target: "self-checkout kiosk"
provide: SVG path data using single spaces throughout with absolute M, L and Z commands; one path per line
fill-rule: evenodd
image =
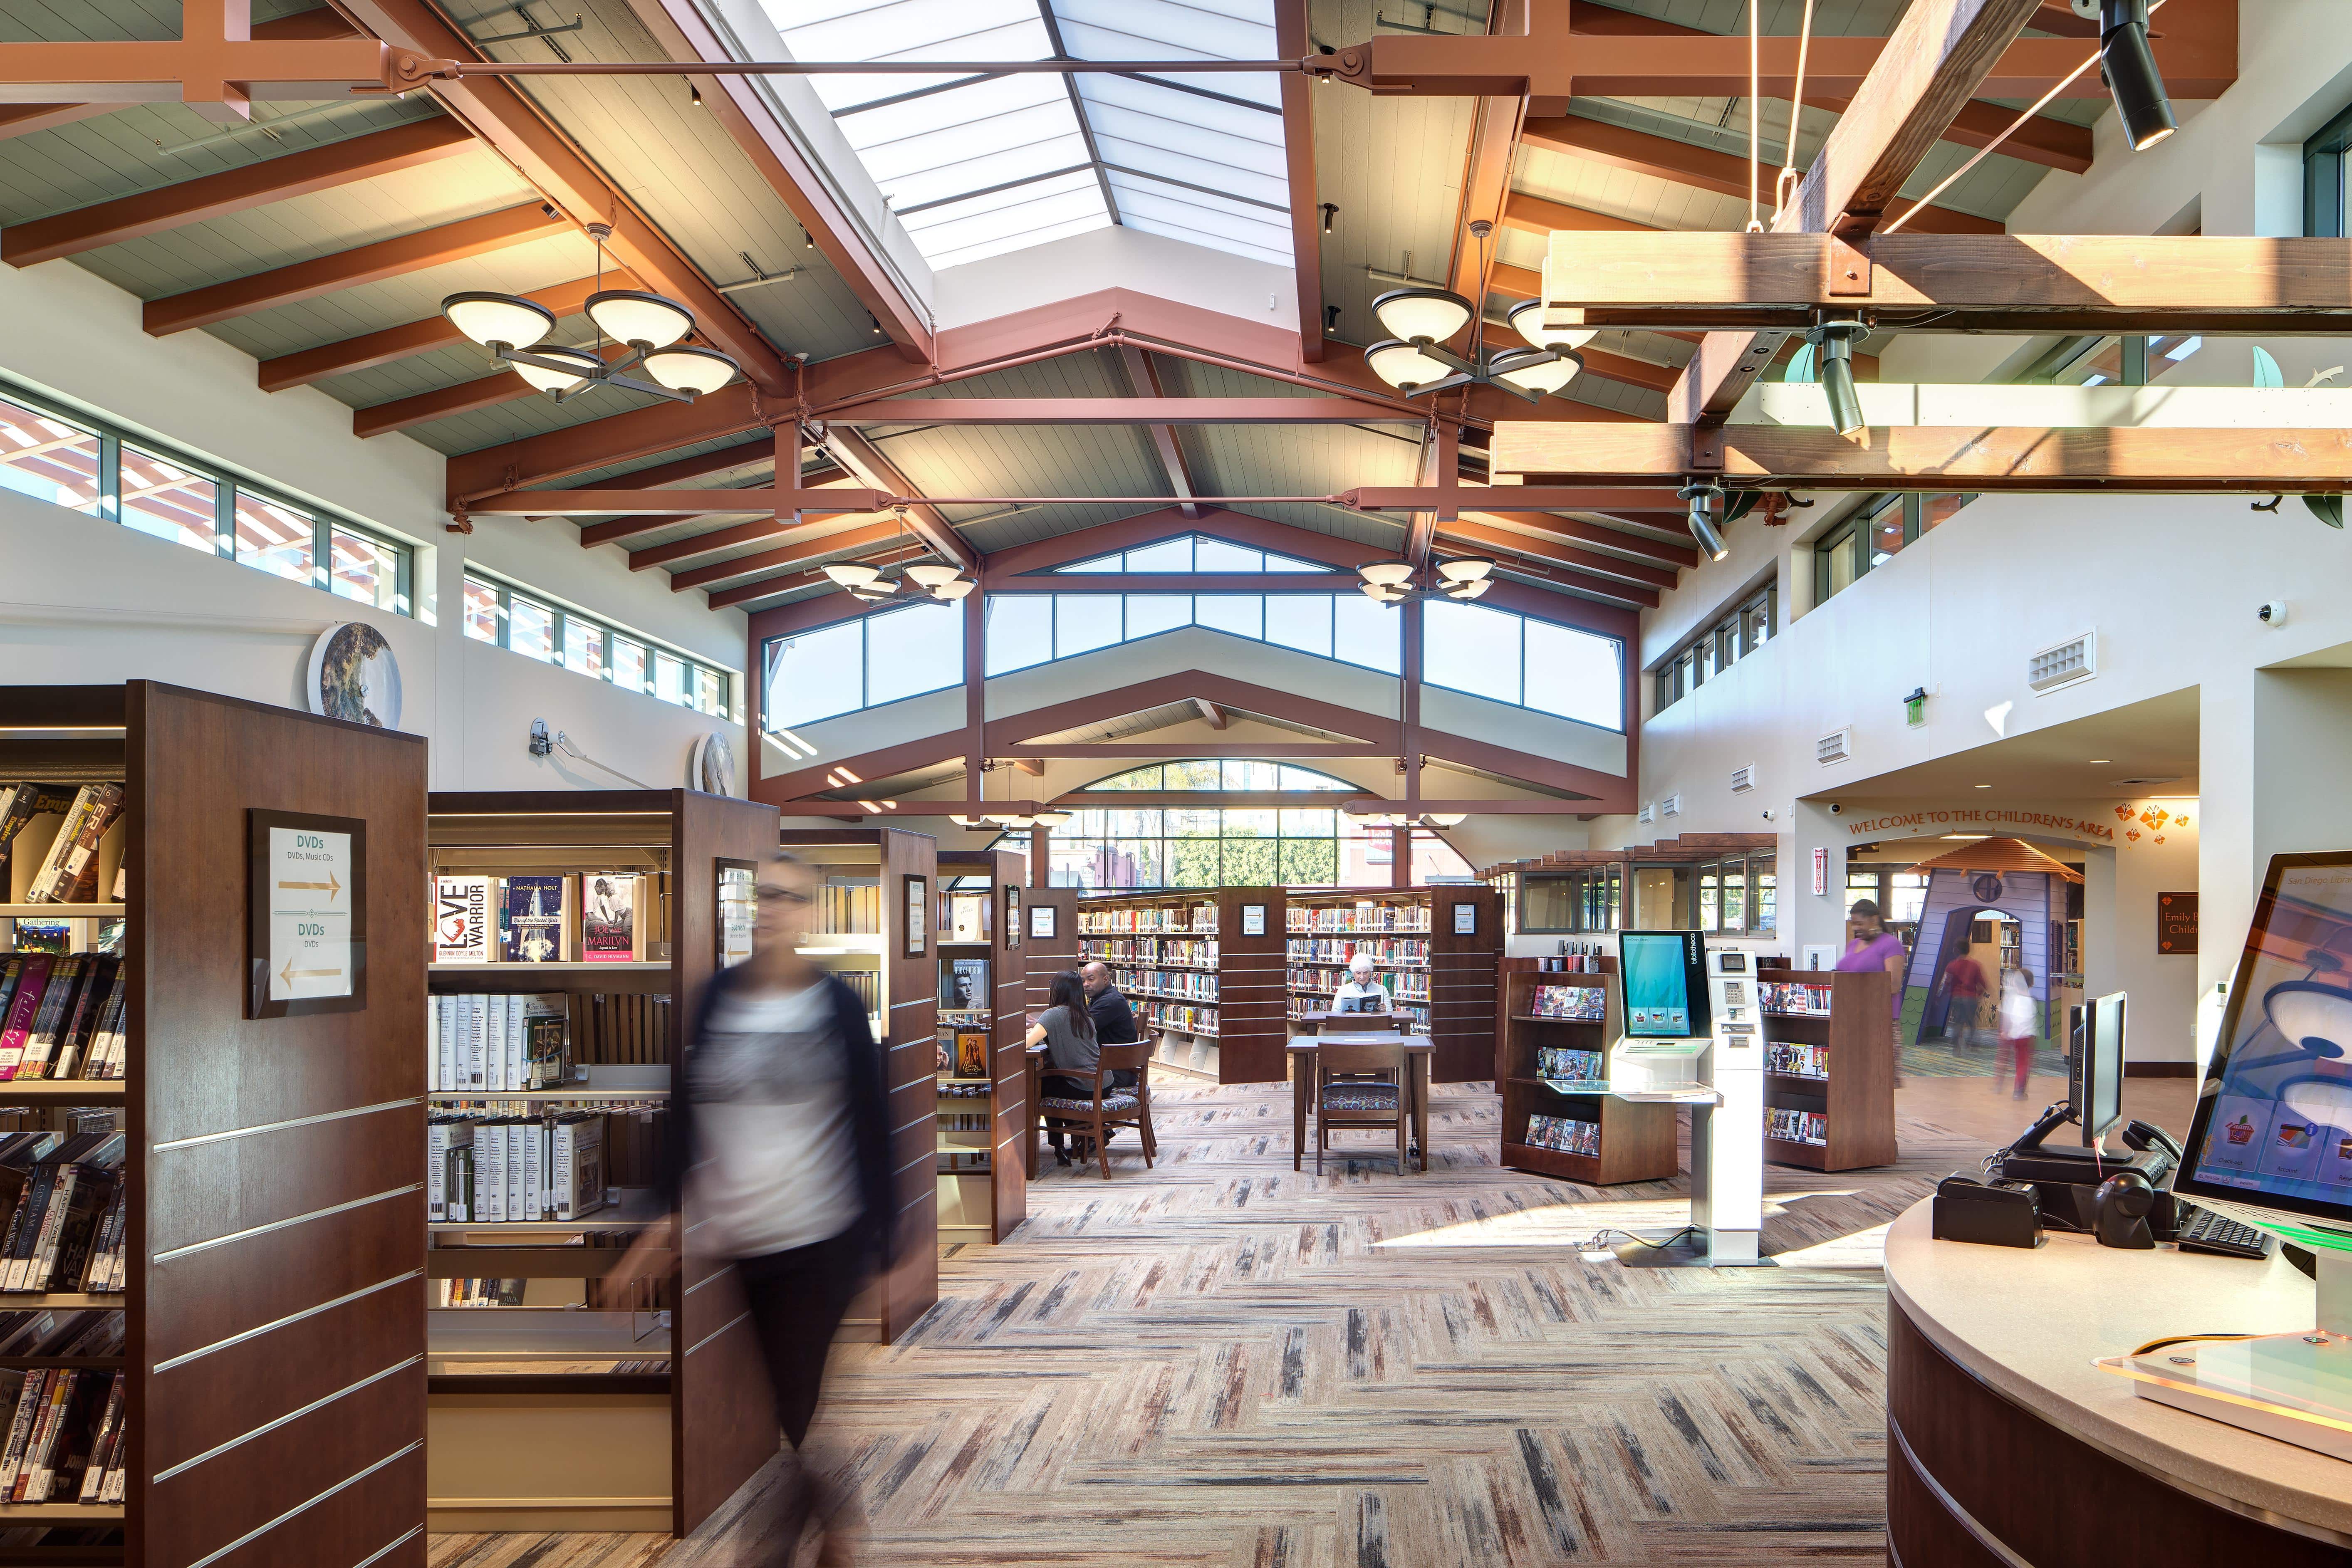
M 1609 1092 L 1626 1101 L 1685 1103 L 1692 1111 L 1691 1204 L 1693 1234 L 1701 1243 L 1675 1257 L 1670 1248 L 1629 1249 L 1619 1253 L 1628 1263 L 1679 1262 L 1714 1267 L 1759 1264 L 1764 1143 L 1763 1049 L 1754 983 L 1744 951 L 1706 949 L 1698 932 L 1621 932 L 1623 1033 L 1611 1049 Z

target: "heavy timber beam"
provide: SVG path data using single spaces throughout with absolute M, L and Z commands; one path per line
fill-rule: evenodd
M 316 146 L 114 200 L 9 226 L 0 234 L 0 259 L 22 267 L 436 162 L 472 150 L 477 144 L 464 125 L 437 115 L 321 146 Z
M 1341 398 L 947 398 L 877 399 L 829 414 L 828 423 L 836 426 L 1045 424 L 1062 425 L 1146 424 L 1313 424 L 1423 422 L 1425 413 Z
M 2091 128 L 2037 114 L 2000 143 L 2007 155 L 2078 174 L 2088 170 L 2093 155 Z M 1571 27 L 1578 34 L 1664 37 L 1710 37 L 1707 32 L 1580 0 L 1571 0 Z M 2012 110 L 1979 100 L 1964 105 L 1944 138 L 1958 145 L 1980 149 L 2009 128 L 2017 118 Z M 2097 25 L 2074 19 L 2064 0 L 2044 0 L 2032 26 L 2073 36 L 2096 37 Z M 1809 78 L 1806 105 L 1842 115 L 1850 106 L 1851 97 L 1814 92 Z M 2063 29 L 2047 25 L 2054 8 L 2076 26 Z
M 1906 491 L 2122 491 L 2137 493 L 2219 493 L 2340 492 L 2352 486 L 2352 429 L 2191 428 L 2163 426 L 2067 427 L 1881 426 L 1849 440 L 1822 428 L 1745 424 L 1720 426 L 1723 481 L 1737 487 Z M 1574 476 L 1585 483 L 1671 484 L 1693 470 L 1693 425 L 1507 426 L 1497 431 L 1494 451 L 1498 471 L 1528 476 L 1531 494 L 1552 476 Z
M 762 552 L 672 574 L 671 586 L 674 592 L 740 578 L 803 567 L 818 560 L 888 543 L 901 537 L 904 531 L 895 517 L 887 517 Z
M 1452 289 L 1475 301 L 1484 300 L 1500 243 L 1493 234 L 1482 244 L 1469 232 L 1472 223 L 1501 224 L 1527 104 L 1522 97 L 1515 94 L 1481 99 L 1475 106 L 1465 156 L 1457 220 L 1454 226 L 1450 274 Z M 1528 31 L 1528 0 L 1504 0 L 1488 10 L 1488 34 L 1525 38 Z M 1456 340 L 1457 350 L 1466 343 L 1466 336 Z
M 1748 193 L 1747 160 L 1692 143 L 1579 116 L 1569 115 L 1528 120 L 1521 138 L 1528 145 L 1561 152 L 1607 166 L 1742 199 Z M 1927 233 L 1998 235 L 2004 231 L 2000 222 L 1948 208 L 1929 207 L 1907 225 Z
M 570 221 L 530 203 L 148 302 L 142 308 L 143 329 L 151 335 L 163 336 L 285 306 L 347 288 L 532 242 L 572 231 Z
M 2352 249 L 2337 239 L 2175 236 L 1917 235 L 1908 232 L 1869 238 L 1861 278 L 1839 277 L 1839 250 L 1826 235 L 1705 233 L 1665 235 L 1557 235 L 1550 245 L 1551 276 L 1567 281 L 1554 303 L 1553 324 L 1646 329 L 1665 325 L 1801 331 L 1821 308 L 1870 311 L 1877 324 L 1909 330 L 2007 332 L 2271 333 L 2340 329 L 2352 315 Z
M 1987 73 L 2014 42 L 2037 0 L 1914 0 L 1805 175 L 1791 204 L 1774 219 L 1773 233 L 1835 234 L 1853 242 L 1875 228 L 1889 202 L 1964 104 L 1979 90 L 2006 91 L 1986 89 Z M 1705 337 L 1668 401 L 1668 419 L 1710 423 L 1721 421 L 1786 341 L 1786 333 L 1709 333 Z
M 119 102 L 23 103 L 0 106 L 0 141 L 34 133 L 114 111 L 125 106 Z M 334 11 L 323 7 L 250 26 L 249 37 L 254 40 L 273 42 L 356 37 L 351 26 Z
M 267 392 L 278 392 L 368 369 L 467 341 L 441 314 L 431 318 L 259 361 L 257 378 L 260 388 Z M 594 277 L 583 277 L 521 296 L 547 308 L 561 319 L 579 314 L 588 296 L 601 287 Z M 608 273 L 601 287 L 635 287 L 642 286 L 625 273 Z
M 1748 41 L 1743 35 L 1599 36 L 1555 30 L 1528 38 L 1389 35 L 1339 47 L 1334 78 L 1384 96 L 1483 97 L 1526 93 L 1537 114 L 1559 113 L 1571 96 L 1621 98 L 1744 97 L 1749 85 Z M 2175 22 L 2168 5 L 2152 42 L 2168 92 L 2179 100 L 2216 99 L 2237 80 L 2235 5 L 2200 5 Z M 1994 50 L 1970 96 L 2036 99 L 2084 61 L 2085 42 L 2069 38 L 2019 38 L 2013 32 L 2005 47 Z M 1874 37 L 1813 37 L 1804 71 L 1808 94 L 1854 95 L 1892 40 Z M 1757 91 L 1786 100 L 1793 91 L 1800 39 L 1787 35 L 1759 40 Z M 2076 78 L 2062 96 L 2102 99 L 2107 91 L 2094 70 Z
M 820 571 L 807 571 L 763 580 L 726 589 L 713 591 L 706 596 L 711 609 L 726 608 L 816 586 L 830 586 L 830 580 Z
M 782 355 L 621 191 L 612 185 L 578 148 L 535 109 L 523 92 L 504 78 L 476 78 L 430 84 L 437 102 L 507 160 L 545 198 L 580 225 L 601 221 L 614 225 L 606 253 L 635 275 L 643 287 L 678 300 L 692 309 L 702 336 L 741 365 L 747 382 L 772 395 L 784 395 L 794 381 Z M 341 9 L 389 45 L 437 58 L 478 62 L 487 57 L 427 0 L 337 0 Z
M 1465 511 L 1465 517 L 1473 521 L 1501 523 L 1538 535 L 1597 546 L 1675 568 L 1695 566 L 1697 552 L 1690 547 L 1576 518 L 1545 513 L 1491 511 Z M 1671 502 L 1674 517 L 1683 517 L 1682 503 L 1658 492 L 1641 492 L 1649 507 L 1661 507 Z
M 920 493 L 878 448 L 857 433 L 843 427 L 829 430 L 824 447 L 835 464 L 867 486 L 901 497 L 915 497 Z M 967 570 L 978 568 L 979 556 L 958 537 L 951 523 L 938 507 L 916 502 L 904 508 L 905 526 L 944 561 Z
M 1677 483 L 1662 479 L 1624 482 L 1598 481 L 1593 486 L 1571 482 L 1554 486 L 1462 486 L 1458 488 L 1365 486 L 1341 494 L 1339 503 L 1360 511 L 1405 511 L 1455 507 L 1465 509 L 1491 509 L 1502 506 L 1539 510 L 1614 510 L 1638 507 L 1655 508 L 1662 503 L 1655 488 L 1673 489 Z M 1617 425 L 1590 424 L 1535 425 L 1531 428 L 1577 431 L 1622 428 Z M 1622 426 L 1625 429 L 1655 432 L 1664 427 L 1647 423 Z
M 1185 518 L 1197 520 L 1208 508 L 1202 505 L 1175 427 L 1165 423 L 1154 423 L 1144 427 L 1166 477 Z M 1148 352 L 1131 344 L 1122 344 L 1118 351 L 1133 398 L 1164 400 L 1164 390 Z
M 1279 87 L 1293 243 L 1300 360 L 1311 363 L 1324 358 L 1324 317 L 1319 252 L 1320 211 L 1318 192 L 1312 103 L 1313 86 L 1301 72 L 1284 73 Z M 1274 0 L 1276 48 L 1283 58 L 1301 58 L 1312 48 L 1308 21 L 1309 0 Z
M 184 103 L 206 120 L 227 123 L 250 121 L 252 100 L 340 99 L 353 89 L 383 89 L 394 79 L 392 54 L 377 40 L 303 29 L 270 30 L 250 25 L 249 0 L 182 0 L 181 37 L 159 40 L 12 43 L 0 47 L 0 101 L 53 108 L 61 104 Z
M 636 485 L 650 488 L 666 488 L 712 474 L 767 463 L 772 474 L 772 447 L 766 441 L 753 441 L 624 475 L 608 483 Z M 620 517 L 583 526 L 580 531 L 582 547 L 591 549 L 675 525 L 688 518 L 654 515 Z M 825 465 L 803 469 L 800 480 L 803 487 L 817 487 L 844 477 L 839 470 Z
M 1552 565 L 1573 569 L 1580 572 L 1622 580 L 1623 583 L 1668 590 L 1676 586 L 1680 577 L 1675 570 L 1640 564 L 1568 545 L 1551 537 L 1517 532 L 1470 517 L 1440 526 L 1440 538 L 1482 549 L 1505 550 Z
M 1561 230 L 1579 230 L 1602 232 L 1657 232 L 1654 225 L 1643 225 L 1514 191 L 1505 200 L 1502 216 L 1503 225 L 1526 232 L 1546 234 Z
M 683 516 L 741 516 L 757 512 L 776 515 L 795 511 L 821 515 L 842 515 L 877 511 L 888 504 L 889 495 L 871 489 L 844 487 L 819 489 L 587 489 L 513 491 L 476 499 L 467 509 L 477 516 L 598 517 L 673 512 Z

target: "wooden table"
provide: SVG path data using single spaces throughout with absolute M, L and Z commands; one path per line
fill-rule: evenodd
M 1294 1171 L 1301 1169 L 1309 1100 L 1313 1097 L 1319 1043 L 1379 1044 L 1399 1043 L 1399 1036 L 1391 1030 L 1294 1037 L 1288 1043 L 1293 1113 Z M 1427 1171 L 1429 1081 L 1434 1042 L 1430 1037 L 1407 1034 L 1402 1040 L 1406 1063 L 1405 1094 L 1414 1148 L 1423 1172 Z

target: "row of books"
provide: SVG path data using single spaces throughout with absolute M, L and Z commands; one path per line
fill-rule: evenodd
M 62 914 L 52 916 L 18 916 L 0 924 L 0 948 L 21 955 L 45 954 L 58 956 L 78 953 L 121 954 L 127 923 L 121 916 L 77 916 Z M 69 910 L 71 905 L 58 905 L 60 910 Z
M 1343 967 L 1292 967 L 1286 972 L 1288 988 L 1327 996 L 1336 995 L 1339 986 L 1349 978 L 1349 971 Z M 1430 1001 L 1431 983 L 1428 973 L 1409 971 L 1376 976 L 1376 979 L 1389 991 L 1392 1000 Z
M 26 1372 L 0 1372 L 0 1400 L 10 1407 L 5 1445 L 0 1451 L 0 1498 L 11 1504 L 72 1501 L 90 1504 L 124 1502 L 131 1448 L 127 1439 L 126 1376 L 122 1371 L 43 1367 Z
M 0 959 L 0 1080 L 34 1079 L 121 1080 L 126 1069 L 127 973 L 122 959 L 116 956 L 31 954 Z
M 1218 1001 L 1219 979 L 1216 973 L 1178 969 L 1148 970 L 1119 967 L 1112 969 L 1114 985 L 1129 996 L 1156 996 L 1167 998 L 1213 1002 Z
M 564 1082 L 565 998 L 560 996 L 438 995 L 427 998 L 427 1065 L 431 1090 L 439 1092 L 496 1092 L 553 1089 Z
M 1530 1004 L 1531 1016 L 1576 1021 L 1602 1021 L 1605 1018 L 1607 991 L 1601 987 L 1538 986 L 1532 991 Z
M 1215 967 L 1219 961 L 1218 943 L 1214 937 L 1148 936 L 1097 938 L 1081 942 L 1083 956 L 1112 962 L 1126 962 L 1152 967 Z
M 1820 1145 L 1826 1144 L 1826 1117 L 1822 1113 L 1790 1107 L 1767 1107 L 1768 1135 L 1775 1140 Z
M 868 1014 L 878 1014 L 882 1009 L 881 973 L 877 969 L 843 968 L 830 971 L 848 986 Z
M 1759 1006 L 1765 1014 L 1775 1016 L 1828 1016 L 1832 1009 L 1832 988 L 1828 985 L 1816 985 L 1801 982 L 1758 982 Z
M 601 1112 L 576 1112 L 536 1117 L 452 1113 L 431 1116 L 427 1125 L 427 1206 L 429 1221 L 481 1224 L 575 1219 L 605 1207 L 609 1200 L 604 1149 L 605 1117 Z
M 1529 1115 L 1525 1143 L 1532 1146 L 1595 1157 L 1600 1154 L 1601 1128 L 1598 1123 L 1538 1113 Z
M 943 1077 L 937 1086 L 938 1095 L 941 1100 L 958 1100 L 988 1099 L 992 1093 L 992 1084 L 987 1082 L 951 1082 Z
M 816 929 L 824 934 L 846 935 L 875 935 L 881 934 L 883 907 L 880 885 L 877 881 L 850 884 L 829 882 L 815 890 Z
M 992 1025 L 992 1010 L 985 1008 L 960 1009 L 941 1007 L 936 1016 L 937 1024 L 943 1029 L 984 1029 Z
M 25 1132 L 0 1136 L 0 1190 L 10 1205 L 5 1227 L 0 1227 L 0 1291 L 21 1293 L 78 1289 L 94 1293 L 121 1291 L 126 1276 L 127 1186 L 121 1180 L 126 1134 L 110 1129 L 67 1135 L 52 1132 Z
M 1830 1074 L 1830 1050 L 1827 1045 L 1787 1042 L 1767 1042 L 1767 1071 L 1781 1074 L 1826 1080 Z
M 571 1062 L 601 1065 L 668 1064 L 672 1060 L 673 998 L 664 993 L 583 993 L 558 999 L 565 1003 L 568 1021 L 563 1052 Z
M 1289 905 L 1286 910 L 1286 930 L 1295 933 L 1318 932 L 1428 932 L 1431 928 L 1431 914 L 1427 904 L 1364 901 L 1347 905 Z
M 1195 935 L 1214 933 L 1218 926 L 1217 906 L 1213 901 L 1176 905 L 1144 906 L 1110 910 L 1088 910 L 1082 907 L 1078 914 L 1080 935 L 1167 932 Z
M 1585 1083 L 1606 1081 L 1608 1076 L 1606 1054 L 1602 1051 L 1571 1048 L 1539 1047 L 1537 1051 L 1537 1075 L 1547 1082 Z
M 1393 937 L 1346 938 L 1290 937 L 1286 943 L 1286 960 L 1294 963 L 1320 963 L 1346 967 L 1359 952 L 1366 955 L 1381 968 L 1427 967 L 1429 961 L 1429 941 L 1425 938 Z
M 434 961 L 444 964 L 634 961 L 649 957 L 646 929 L 650 878 L 631 872 L 501 875 L 444 873 L 435 879 Z
M 63 788 L 27 781 L 13 785 L 0 800 L 0 855 L 11 852 L 15 841 L 36 818 L 51 814 L 60 819 L 60 826 L 32 872 L 21 903 L 97 902 L 98 852 L 101 839 L 121 815 L 125 797 L 121 784 L 108 782 L 83 785 L 68 795 Z
M 1214 1007 L 1146 998 L 1135 1008 L 1135 1011 L 1156 1027 L 1182 1032 L 1212 1036 L 1218 1034 L 1218 1009 Z

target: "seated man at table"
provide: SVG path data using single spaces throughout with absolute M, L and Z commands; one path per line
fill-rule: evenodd
M 1376 979 L 1373 962 L 1370 955 L 1360 949 L 1350 956 L 1348 980 L 1338 988 L 1332 1006 L 1333 1012 L 1389 1012 L 1391 1007 L 1388 990 Z
M 1088 1010 L 1098 1041 L 1102 1046 L 1138 1043 L 1140 1038 L 1131 1006 L 1114 983 L 1108 967 L 1099 961 L 1090 961 L 1080 969 Z M 1120 1069 L 1110 1075 L 1109 1087 L 1126 1088 L 1134 1086 L 1135 1073 Z

